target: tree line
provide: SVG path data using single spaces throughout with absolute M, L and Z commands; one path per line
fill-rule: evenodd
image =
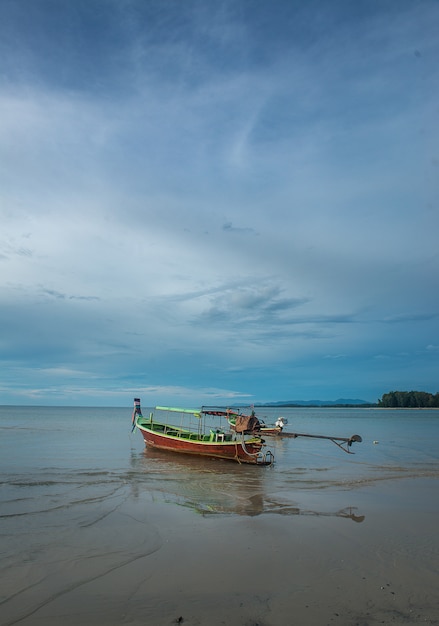
M 381 400 L 378 400 L 378 406 L 384 408 L 439 408 L 439 393 L 433 394 L 421 391 L 393 391 L 383 394 Z

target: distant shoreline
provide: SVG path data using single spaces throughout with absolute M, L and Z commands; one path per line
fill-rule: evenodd
M 275 404 L 254 404 L 254 408 L 299 408 L 303 409 L 312 408 L 340 408 L 363 409 L 395 410 L 408 410 L 406 411 L 415 410 L 439 410 L 439 407 L 383 407 L 376 404 L 354 405 L 335 405 L 331 404 L 325 405 L 315 404 L 317 405 L 303 404 L 281 404 L 283 405 Z

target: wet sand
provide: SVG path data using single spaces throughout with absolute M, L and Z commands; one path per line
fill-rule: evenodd
M 316 625 L 439 624 L 439 513 L 437 477 L 384 481 L 357 489 L 327 493 L 301 492 L 293 505 L 268 509 L 254 493 L 228 513 L 206 512 L 200 514 L 186 501 L 184 507 L 160 494 L 144 490 L 134 493 L 131 485 L 118 486 L 90 508 L 86 501 L 80 506 L 59 508 L 44 517 L 44 527 L 25 515 L 4 520 L 0 621 L 1 625 L 82 626 L 144 625 L 163 626 L 180 623 L 189 626 L 263 626 Z

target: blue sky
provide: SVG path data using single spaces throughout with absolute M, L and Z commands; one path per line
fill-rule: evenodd
M 171 403 L 184 406 L 317 399 L 358 398 L 373 401 L 393 389 L 439 392 L 439 246 L 439 3 L 435 0 L 301 1 L 217 0 L 1 0 L 0 13 L 0 404 L 28 404 L 128 406 L 138 394 L 144 405 Z

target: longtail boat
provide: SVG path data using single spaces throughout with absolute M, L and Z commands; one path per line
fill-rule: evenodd
M 220 412 L 200 409 L 188 409 L 158 406 L 145 418 L 142 413 L 140 399 L 135 397 L 132 419 L 132 432 L 136 428 L 140 431 L 147 446 L 169 451 L 220 459 L 231 460 L 241 463 L 260 465 L 271 465 L 274 461 L 274 457 L 271 451 L 265 449 L 265 442 L 257 432 L 257 418 L 251 419 L 241 419 L 239 424 L 235 426 L 235 430 L 219 428 L 207 423 L 206 417 L 221 417 Z

